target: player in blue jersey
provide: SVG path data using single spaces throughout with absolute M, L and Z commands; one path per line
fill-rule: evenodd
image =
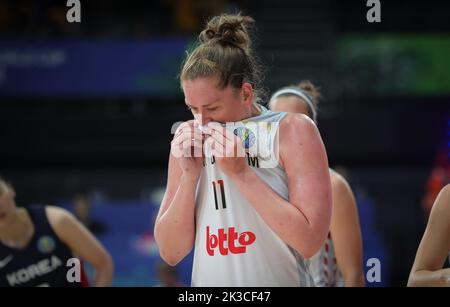
M 52 206 L 23 208 L 16 205 L 15 198 L 15 191 L 11 184 L 0 178 L 0 287 L 37 286 L 54 286 L 61 287 L 86 285 L 81 261 L 86 261 L 92 265 L 96 272 L 93 283 L 94 286 L 107 286 L 111 284 L 113 269 L 112 259 L 106 250 L 82 224 L 68 212 L 61 208 Z

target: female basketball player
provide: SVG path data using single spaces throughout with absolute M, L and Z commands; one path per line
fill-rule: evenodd
M 89 231 L 68 212 L 61 208 L 51 206 L 23 208 L 16 206 L 14 188 L 9 184 L 0 178 L 0 286 L 6 287 L 29 286 L 55 286 L 59 287 L 72 286 L 82 286 L 83 272 L 79 259 L 74 256 L 75 254 L 92 265 L 96 271 L 94 286 L 107 286 L 111 284 L 113 269 L 111 257 L 99 242 L 93 237 Z
M 330 232 L 327 240 L 321 251 L 314 256 L 310 261 L 310 269 L 313 276 L 316 286 L 364 286 L 364 277 L 362 259 L 362 247 L 361 232 L 355 199 L 350 187 L 346 180 L 336 172 L 330 169 L 333 204 Z M 317 123 L 317 106 L 320 96 L 319 90 L 309 81 L 302 81 L 299 85 L 286 87 L 279 90 L 272 95 L 269 104 L 270 110 L 304 114 L 310 117 Z
M 442 269 L 446 258 L 449 254 L 450 250 L 450 184 L 447 184 L 441 191 L 437 197 L 432 208 L 425 232 L 418 249 L 414 263 L 408 281 L 408 286 L 445 286 L 450 287 L 450 268 Z
M 187 56 L 180 75 L 181 84 L 187 106 L 191 109 L 195 119 L 181 124 L 171 144 L 167 187 L 155 225 L 155 237 L 160 249 L 160 255 L 168 264 L 175 265 L 195 247 L 192 280 L 192 286 L 303 286 L 313 284 L 303 260 L 316 254 L 324 243 L 329 229 L 331 214 L 331 189 L 326 152 L 318 131 L 312 120 L 302 114 L 273 113 L 260 105 L 259 76 L 247 29 L 254 21 L 249 17 L 238 15 L 223 15 L 212 18 L 199 37 L 199 45 Z M 230 122 L 239 123 L 235 130 L 222 125 Z M 262 156 L 261 152 L 251 152 L 256 145 L 262 147 L 261 151 L 269 154 Z

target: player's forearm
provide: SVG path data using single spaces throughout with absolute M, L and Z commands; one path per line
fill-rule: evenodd
M 343 276 L 344 282 L 345 287 L 364 287 L 365 285 L 365 280 L 363 271 L 361 266 L 361 269 L 359 269 L 347 272 L 342 272 Z
M 365 287 L 365 278 L 363 268 L 363 258 L 362 241 L 359 228 L 354 225 L 351 227 L 352 222 L 342 219 L 338 222 L 336 222 L 336 213 L 332 218 L 332 225 L 330 229 L 331 235 L 333 242 L 338 267 L 343 277 L 345 287 Z M 333 215 L 336 211 L 336 203 L 334 203 Z
M 95 268 L 94 286 L 97 287 L 106 287 L 111 286 L 113 275 L 113 263 L 112 258 L 108 256 L 105 260 L 106 261 L 103 261 L 101 266 Z
M 303 256 L 307 258 L 311 257 L 320 250 L 324 242 L 329 227 L 329 223 L 317 223 L 317 221 L 309 220 L 302 211 L 281 197 L 269 187 L 257 176 L 253 170 L 247 168 L 245 172 L 231 178 L 233 181 L 250 203 L 260 215 L 271 229 L 286 243 L 298 251 Z M 317 203 L 318 208 L 322 207 Z M 331 203 L 328 208 L 331 210 Z
M 435 271 L 420 270 L 412 273 L 411 274 L 408 281 L 408 287 L 422 287 L 426 286 L 441 287 L 450 287 L 450 268 L 446 268 L 448 269 L 443 269 Z
M 155 227 L 155 239 L 159 247 L 161 256 L 168 264 L 173 265 L 177 263 L 187 255 L 191 249 L 195 238 L 195 192 L 197 185 L 197 181 L 187 177 L 182 177 L 180 181 L 179 187 L 170 205 L 157 221 Z

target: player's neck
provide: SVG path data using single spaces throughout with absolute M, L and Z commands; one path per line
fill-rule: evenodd
M 260 106 L 256 104 L 252 104 L 252 112 L 253 112 L 251 117 L 254 117 L 259 115 L 262 114 L 262 110 Z
M 242 120 L 245 120 L 250 118 L 255 117 L 261 114 L 262 112 L 261 108 L 254 104 L 253 103 L 251 107 L 248 111 L 246 115 Z
M 34 226 L 26 211 L 23 209 L 16 209 L 13 214 L 11 218 L 11 222 L 6 225 L 0 228 L 0 240 L 4 245 L 15 248 L 21 248 L 27 245 L 34 232 Z

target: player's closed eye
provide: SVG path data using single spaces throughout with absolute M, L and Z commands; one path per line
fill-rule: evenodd
M 187 106 L 188 110 L 194 113 L 197 113 L 197 109 L 190 106 Z

